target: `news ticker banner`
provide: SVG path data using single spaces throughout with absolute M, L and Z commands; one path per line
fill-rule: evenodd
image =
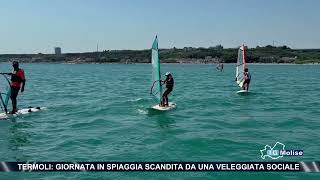
M 0 171 L 7 172 L 15 171 L 28 172 L 43 172 L 70 171 L 130 171 L 225 171 L 232 171 L 267 172 L 281 171 L 284 172 L 319 172 L 320 166 L 320 162 L 318 161 L 316 162 L 0 162 Z

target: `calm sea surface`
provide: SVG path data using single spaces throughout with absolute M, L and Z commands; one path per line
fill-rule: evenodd
M 283 157 L 281 161 L 320 161 L 320 65 L 248 65 L 252 74 L 251 93 L 245 97 L 235 93 L 239 90 L 234 81 L 235 65 L 225 65 L 224 73 L 217 71 L 214 65 L 189 65 L 167 64 L 162 65 L 162 72 L 171 71 L 175 79 L 175 88 L 169 99 L 177 103 L 178 109 L 167 112 L 155 112 L 149 108 L 156 103 L 149 94 L 151 82 L 151 64 L 141 64 L 122 65 L 114 64 L 83 64 L 79 65 L 63 64 L 21 64 L 26 73 L 27 83 L 25 90 L 19 97 L 19 107 L 36 106 L 47 107 L 44 111 L 0 121 L 0 153 L 1 161 L 262 161 L 260 151 L 267 144 L 272 146 L 278 141 L 284 143 L 288 149 L 304 149 L 304 157 Z M 113 172 L 69 173 L 59 172 L 43 173 L 0 173 L 0 179 L 75 179 L 189 179 L 197 178 L 211 179 L 319 179 L 318 173 L 279 173 L 179 172 Z M 10 64 L 1 64 L 0 71 L 10 71 Z

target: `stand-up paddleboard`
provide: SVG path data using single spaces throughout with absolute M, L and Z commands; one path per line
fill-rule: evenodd
M 43 109 L 44 108 L 38 107 L 31 107 L 27 108 L 18 110 L 16 114 L 18 115 L 21 114 L 26 114 L 30 113 L 37 112 Z
M 157 103 L 156 105 L 152 106 L 152 108 L 157 110 L 164 111 L 170 110 L 176 108 L 176 104 L 172 102 L 169 102 L 167 107 L 162 107 L 160 106 L 162 98 L 162 86 L 161 81 L 160 64 L 158 46 L 158 42 L 157 35 L 153 43 L 151 51 L 152 51 L 152 61 L 151 59 L 152 65 L 152 83 L 151 92 L 150 92 L 153 96 Z
M 238 55 L 236 69 L 236 82 L 241 89 L 241 90 L 237 91 L 237 95 L 238 94 L 248 93 L 250 91 L 244 90 L 242 90 L 243 86 L 243 84 L 245 80 L 245 71 L 246 65 L 245 56 L 246 58 L 245 52 L 245 48 L 243 44 L 239 49 L 238 51 Z
M 37 107 L 28 107 L 30 108 L 19 109 L 15 114 L 7 113 L 0 113 L 0 119 L 6 119 L 4 118 L 14 117 L 18 116 L 32 113 L 37 112 L 38 112 L 44 109 L 45 108 Z

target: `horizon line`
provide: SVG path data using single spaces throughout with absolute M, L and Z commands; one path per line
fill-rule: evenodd
M 88 53 L 95 53 L 99 52 L 100 53 L 106 51 L 146 51 L 151 50 L 151 48 L 149 49 L 111 49 L 99 51 L 91 51 L 73 52 L 65 52 L 61 53 L 62 55 L 65 54 L 71 54 Z M 42 55 L 55 55 L 55 53 L 43 53 L 39 52 L 37 53 L 0 53 L 0 55 Z M 208 49 L 211 47 L 193 47 L 189 46 L 191 47 L 177 48 L 178 47 L 167 48 L 159 48 L 159 50 L 168 50 L 176 48 L 177 49 L 192 48 L 197 49 L 201 48 Z M 320 50 L 320 48 L 292 48 L 288 47 L 292 50 Z M 237 49 L 241 46 L 238 47 L 226 48 L 223 47 L 223 49 Z M 251 47 L 253 48 L 247 48 L 250 49 L 258 49 L 255 47 Z M 282 46 L 280 46 L 272 46 L 278 48 Z M 262 48 L 267 47 L 265 46 L 259 46 Z

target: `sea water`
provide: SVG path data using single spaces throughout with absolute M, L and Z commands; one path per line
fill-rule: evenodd
M 222 73 L 216 70 L 214 65 L 196 65 L 164 64 L 161 68 L 162 75 L 167 71 L 171 72 L 175 80 L 174 91 L 169 95 L 169 100 L 177 103 L 177 109 L 166 112 L 160 112 L 150 109 L 156 103 L 150 94 L 151 80 L 151 64 L 21 64 L 27 79 L 25 92 L 19 94 L 18 101 L 19 108 L 33 106 L 47 107 L 42 111 L 0 121 L 0 149 L 1 161 L 210 161 L 271 161 L 272 159 L 262 160 L 260 151 L 267 145 L 273 146 L 277 141 L 285 144 L 288 149 L 304 150 L 303 156 L 285 156 L 280 161 L 315 161 L 320 159 L 319 149 L 320 141 L 320 65 L 248 65 L 252 78 L 249 94 L 243 96 L 236 93 L 239 89 L 235 82 L 235 64 L 226 64 Z M 317 179 L 317 173 L 254 173 L 240 172 L 236 173 L 222 172 L 127 172 L 97 173 L 45 172 L 37 173 L 24 173 L 0 173 L 0 179 L 42 178 L 51 179 L 86 179 L 90 177 L 98 179 L 191 179 L 199 177 L 207 179 L 296 179 L 299 175 L 309 179 Z M 10 71 L 10 64 L 1 64 L 1 72 Z

